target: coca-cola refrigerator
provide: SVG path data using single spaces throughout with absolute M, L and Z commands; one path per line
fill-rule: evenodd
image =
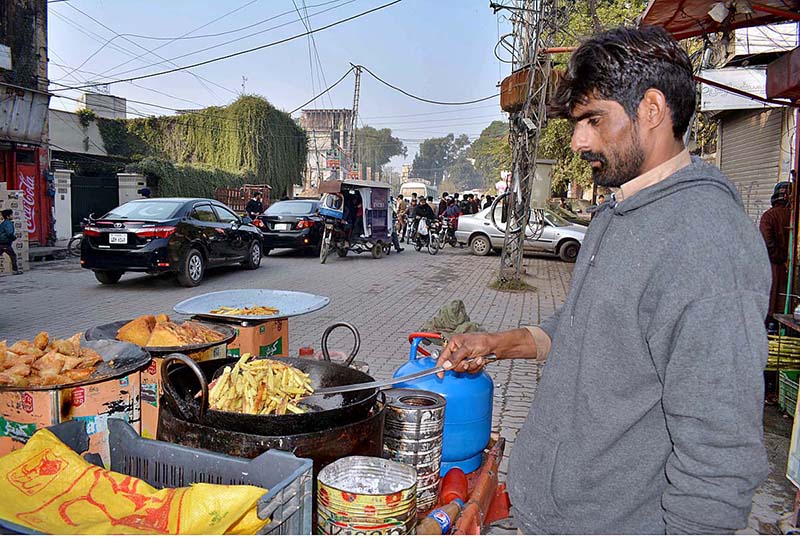
M 5 182 L 8 190 L 21 190 L 23 194 L 23 206 L 27 222 L 27 229 L 29 240 L 40 245 L 50 244 L 53 234 L 52 228 L 53 224 L 52 209 L 53 205 L 53 191 L 47 175 L 48 165 L 48 149 L 32 145 L 16 144 L 6 148 L 0 147 L 0 182 Z

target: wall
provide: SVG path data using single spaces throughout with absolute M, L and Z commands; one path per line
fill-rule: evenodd
M 50 143 L 55 150 L 101 156 L 107 156 L 102 137 L 95 121 L 90 121 L 86 127 L 82 125 L 78 114 L 59 110 L 49 109 Z
M 91 110 L 99 117 L 110 119 L 127 119 L 127 102 L 125 98 L 111 95 L 92 93 L 85 93 L 80 96 L 79 100 L 83 108 Z
M 47 0 L 1 0 L 0 5 L 0 43 L 10 47 L 12 59 L 12 71 L 0 70 L 0 81 L 30 89 L 46 92 L 48 84 L 47 75 Z
M 118 173 L 117 175 L 119 183 L 119 205 L 123 204 L 136 199 L 141 199 L 142 197 L 137 191 L 147 186 L 147 180 L 143 175 L 134 173 Z

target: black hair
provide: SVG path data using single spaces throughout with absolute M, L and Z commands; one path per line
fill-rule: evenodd
M 13 210 L 11 209 L 4 209 L 6 210 L 2 210 L 1 214 L 3 218 L 8 219 L 10 219 L 13 214 Z
M 565 73 L 561 76 L 554 96 L 549 104 L 550 115 L 558 117 L 570 117 L 575 106 L 584 103 L 591 97 L 618 102 L 632 120 L 636 120 L 638 107 L 647 90 L 652 88 L 663 92 L 670 110 L 674 137 L 680 140 L 686 131 L 696 106 L 696 95 L 691 62 L 685 50 L 661 27 L 647 27 L 639 29 L 621 27 L 595 35 L 581 44 L 571 57 Z

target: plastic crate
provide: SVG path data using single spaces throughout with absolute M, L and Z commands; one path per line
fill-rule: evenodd
M 214 484 L 247 484 L 265 488 L 269 491 L 258 500 L 258 516 L 271 521 L 261 530 L 260 534 L 280 534 L 311 535 L 313 490 L 312 461 L 277 450 L 270 450 L 251 460 L 139 437 L 129 425 L 122 420 L 108 419 L 111 470 L 142 479 L 157 488 L 180 487 L 199 482 Z M 65 422 L 49 429 L 78 453 L 86 449 L 88 438 L 82 426 L 75 427 L 74 422 Z M 2 525 L 21 534 L 33 532 L 2 520 Z
M 800 370 L 783 370 L 779 372 L 779 396 L 778 400 L 779 406 L 782 410 L 791 416 L 794 416 L 797 402 L 798 390 L 798 379 L 800 376 Z

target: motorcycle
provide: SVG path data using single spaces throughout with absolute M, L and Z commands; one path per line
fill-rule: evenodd
M 81 246 L 84 234 L 83 231 L 87 225 L 93 224 L 95 220 L 94 212 L 87 217 L 82 219 L 80 226 L 81 227 L 81 231 L 73 235 L 70 239 L 67 246 L 67 252 L 69 256 L 80 257 L 81 253 Z
M 413 242 L 415 250 L 419 252 L 423 248 L 427 248 L 429 255 L 437 255 L 439 248 L 439 236 L 441 229 L 439 221 L 426 218 L 420 220 L 416 228 L 416 232 L 414 236 Z
M 458 217 L 441 217 L 440 219 L 442 230 L 439 234 L 439 249 L 443 249 L 446 244 L 448 244 L 452 247 L 457 247 L 459 244 L 455 236 L 455 232 L 457 228 L 457 223 Z

